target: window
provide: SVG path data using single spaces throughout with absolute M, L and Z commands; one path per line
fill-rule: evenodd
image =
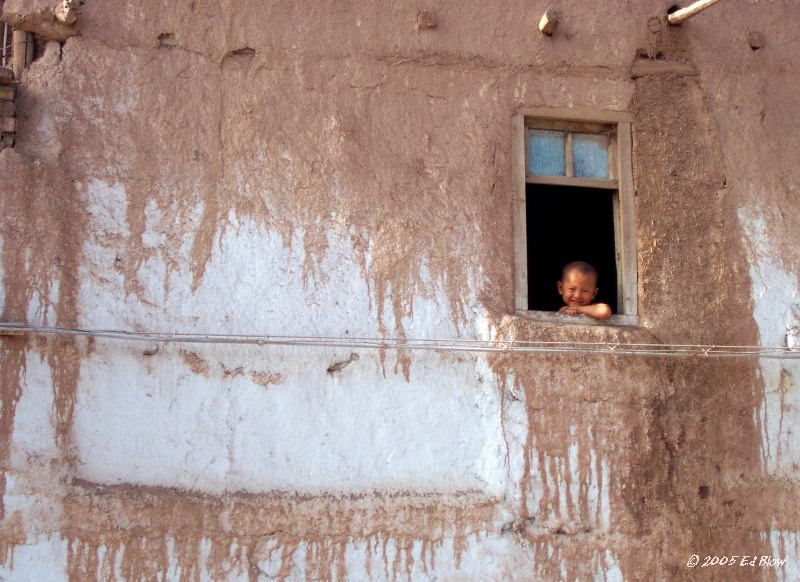
M 600 289 L 597 299 L 610 305 L 614 314 L 608 324 L 635 324 L 637 312 L 637 289 L 634 199 L 631 159 L 631 115 L 623 112 L 603 112 L 568 109 L 534 109 L 523 111 L 514 117 L 513 155 L 515 267 L 515 307 L 518 312 L 553 312 L 561 306 L 561 299 L 556 292 L 556 283 L 565 264 L 575 260 L 584 260 L 594 264 L 600 275 L 598 285 Z

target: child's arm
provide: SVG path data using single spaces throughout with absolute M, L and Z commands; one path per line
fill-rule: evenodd
M 559 312 L 573 315 L 584 314 L 598 320 L 607 320 L 611 315 L 611 309 L 607 304 L 601 303 L 597 303 L 586 306 L 574 307 L 563 306 L 559 311 Z

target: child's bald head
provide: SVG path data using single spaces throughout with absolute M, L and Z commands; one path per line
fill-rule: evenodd
M 574 261 L 564 266 L 562 270 L 562 282 L 571 272 L 575 271 L 583 275 L 592 277 L 596 286 L 598 279 L 598 272 L 590 263 L 583 261 Z

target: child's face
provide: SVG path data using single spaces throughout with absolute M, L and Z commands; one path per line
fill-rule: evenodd
M 562 280 L 557 283 L 558 292 L 561 295 L 565 305 L 573 307 L 590 305 L 597 294 L 599 289 L 596 286 L 596 278 L 592 275 L 583 274 L 578 269 L 572 269 L 566 273 Z

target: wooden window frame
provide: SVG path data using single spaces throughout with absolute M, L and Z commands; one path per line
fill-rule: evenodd
M 528 309 L 528 275 L 526 183 L 578 186 L 614 190 L 614 226 L 617 266 L 618 312 L 599 324 L 606 325 L 638 325 L 638 288 L 634 184 L 633 186 L 631 125 L 633 118 L 631 113 L 567 108 L 531 108 L 520 110 L 512 119 L 513 226 L 515 282 L 515 311 L 519 315 L 533 319 L 571 323 L 575 320 L 550 312 L 532 311 Z M 611 129 L 615 138 L 610 140 L 609 151 L 610 179 L 604 180 L 555 176 L 528 176 L 528 151 L 526 133 L 528 127 L 561 129 L 572 131 L 593 126 Z M 579 322 L 585 324 L 586 317 Z
M 5 67 L 12 67 L 13 34 L 12 27 L 6 23 L 2 23 L 2 32 L 0 32 L 2 36 L 2 55 L 0 58 L 0 66 Z

